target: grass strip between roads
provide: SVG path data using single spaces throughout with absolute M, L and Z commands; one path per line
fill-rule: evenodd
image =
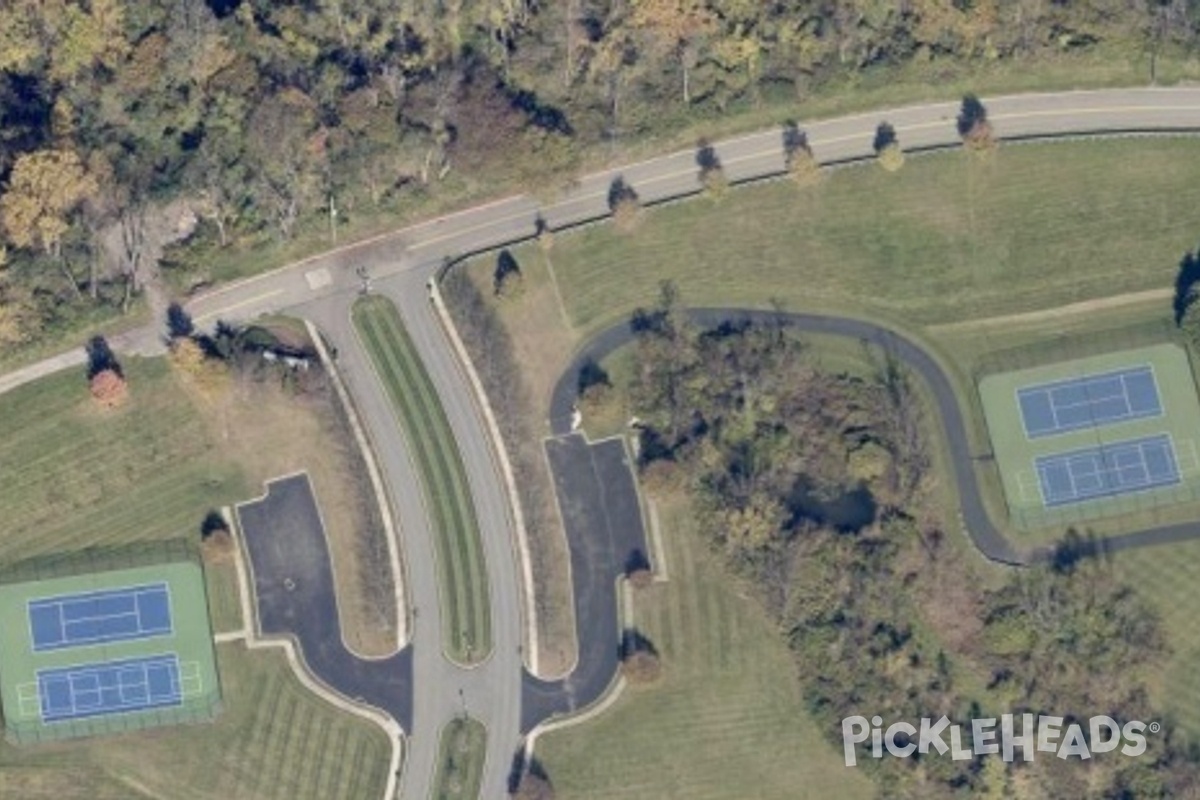
M 479 797 L 486 752 L 486 729 L 479 721 L 464 716 L 453 719 L 443 728 L 440 738 L 436 777 L 432 796 L 433 800 L 467 800 Z
M 418 468 L 434 525 L 443 625 L 443 644 L 448 655 L 458 662 L 474 662 L 486 656 L 491 647 L 487 576 L 484 568 L 478 526 L 461 456 L 437 394 L 394 305 L 385 298 L 373 297 L 358 301 L 353 310 L 354 323 L 399 415 L 411 453 Z

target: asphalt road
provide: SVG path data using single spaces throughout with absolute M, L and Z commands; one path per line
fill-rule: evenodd
M 309 670 L 323 683 L 349 698 L 386 711 L 405 729 L 412 728 L 412 646 L 384 659 L 361 659 L 350 652 L 343 642 L 326 537 L 307 475 L 298 475 L 270 483 L 265 498 L 238 507 L 239 524 L 249 553 L 261 633 L 268 636 L 282 636 L 294 639 Z
M 409 604 L 419 610 L 413 639 L 416 700 L 403 788 L 405 798 L 427 798 L 438 729 L 461 708 L 460 688 L 473 714 L 488 726 L 488 770 L 483 797 L 501 797 L 509 756 L 520 741 L 518 626 L 522 621 L 512 550 L 512 525 L 503 505 L 502 485 L 451 348 L 423 305 L 422 285 L 446 259 L 507 245 L 532 236 L 539 213 L 555 229 L 606 217 L 608 187 L 621 174 L 647 205 L 700 191 L 694 152 L 689 149 L 636 164 L 623 165 L 582 178 L 573 189 L 549 204 L 524 196 L 510 197 L 324 253 L 268 273 L 219 288 L 189 301 L 188 310 L 199 323 L 247 320 L 268 312 L 286 311 L 317 316 L 347 360 L 348 381 L 383 462 L 390 493 L 400 512 Z M 357 287 L 354 267 L 367 265 L 381 290 L 401 300 L 401 311 L 440 392 L 465 459 L 480 519 L 490 519 L 486 554 L 491 584 L 495 653 L 485 668 L 467 673 L 442 660 L 429 632 L 438 630 L 431 540 L 409 460 L 389 412 L 383 390 L 355 350 L 345 313 Z M 984 98 L 996 135 L 1004 140 L 1106 132 L 1200 132 L 1200 87 L 1171 89 L 1126 89 Z M 903 147 L 910 150 L 958 146 L 954 122 L 958 104 L 955 100 L 816 121 L 799 120 L 819 161 L 835 164 L 870 157 L 875 124 L 886 119 L 893 124 Z M 728 178 L 735 182 L 777 175 L 783 168 L 782 132 L 776 129 L 714 143 Z M 78 348 L 0 377 L 0 392 L 60 369 L 82 364 Z M 118 352 L 160 353 L 161 323 L 112 339 Z M 1149 532 L 1124 547 L 1184 536 L 1182 526 Z M 1000 539 L 989 543 L 995 555 L 1012 556 Z

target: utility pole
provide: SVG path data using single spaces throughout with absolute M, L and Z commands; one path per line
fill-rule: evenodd
M 337 240 L 336 222 L 337 216 L 337 211 L 333 194 L 331 193 L 329 197 L 329 212 L 331 231 L 331 238 L 333 243 L 336 244 Z

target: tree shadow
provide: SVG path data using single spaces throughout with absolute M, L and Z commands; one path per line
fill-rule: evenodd
M 987 111 L 983 104 L 976 95 L 969 93 L 963 96 L 960 111 L 956 120 L 956 127 L 960 137 L 966 137 L 974 131 L 976 126 L 987 122 Z
M 200 527 L 201 538 L 206 539 L 219 532 L 228 532 L 229 526 L 225 519 L 219 511 L 215 510 L 210 510 L 205 516 Z
M 789 119 L 782 124 L 782 146 L 786 158 L 790 162 L 798 153 L 811 153 L 811 148 L 809 144 L 807 134 L 799 128 L 797 121 Z
M 509 249 L 505 248 L 499 252 L 493 277 L 493 293 L 499 295 L 503 289 L 505 281 L 511 276 L 521 274 L 519 263 Z
M 588 358 L 580 368 L 577 381 L 577 394 L 582 397 L 588 390 L 598 386 L 611 387 L 611 380 L 609 374 L 594 359 Z
M 625 577 L 629 577 L 637 573 L 651 570 L 651 565 L 645 553 L 639 548 L 634 548 L 628 555 L 625 561 L 624 568 Z
M 715 171 L 720 170 L 722 165 L 713 145 L 705 139 L 701 138 L 697 143 L 697 148 L 695 156 L 695 160 L 697 165 L 700 169 L 702 176 Z
M 894 126 L 886 121 L 882 121 L 877 127 L 873 142 L 873 149 L 877 155 L 889 147 L 898 144 L 898 138 Z
M 1174 321 L 1177 326 L 1181 323 L 1184 315 L 1195 298 L 1190 297 L 1192 290 L 1200 279 L 1200 255 L 1189 251 L 1181 259 L 1175 283 L 1175 290 L 1173 302 Z
M 1108 554 L 1107 543 L 1090 530 L 1080 533 L 1075 527 L 1069 527 L 1060 541 L 1055 544 L 1049 558 L 1050 569 L 1057 574 L 1070 575 L 1083 560 L 1093 558 L 1105 558 Z
M 122 368 L 106 340 L 103 336 L 98 335 L 93 337 L 86 343 L 85 348 L 88 363 L 87 376 L 89 381 L 101 372 L 112 371 L 119 377 L 124 377 Z
M 608 207 L 610 212 L 615 212 L 619 206 L 625 203 L 637 203 L 639 199 L 638 192 L 626 181 L 622 175 L 618 175 L 612 181 L 609 188 L 607 199 Z
M 656 658 L 660 655 L 654 644 L 636 628 L 625 628 L 622 632 L 620 643 L 618 647 L 618 656 L 621 661 L 625 661 L 637 654 L 645 653 Z
M 540 761 L 533 754 L 527 757 L 525 747 L 520 747 L 514 754 L 507 780 L 508 795 L 515 795 L 521 787 L 522 780 L 526 775 L 530 775 L 549 784 L 549 777 L 548 773 Z

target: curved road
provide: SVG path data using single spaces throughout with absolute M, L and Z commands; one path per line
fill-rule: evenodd
M 199 323 L 246 320 L 264 313 L 297 310 L 320 318 L 346 356 L 348 379 L 384 465 L 391 496 L 401 514 L 402 549 L 407 564 L 409 604 L 420 612 L 414 631 L 414 679 L 417 697 L 404 777 L 405 798 L 427 798 L 440 726 L 462 707 L 460 689 L 470 712 L 488 726 L 488 768 L 483 797 L 501 797 L 511 755 L 521 742 L 519 697 L 521 607 L 512 550 L 512 517 L 503 510 L 505 493 L 468 388 L 450 347 L 425 304 L 423 285 L 446 259 L 503 246 L 532 237 L 539 214 L 555 230 L 607 217 L 607 188 L 618 174 L 636 189 L 645 204 L 691 195 L 701 190 L 693 150 L 684 151 L 586 176 L 557 201 L 540 207 L 530 196 L 511 197 L 333 250 L 259 276 L 217 289 L 191 301 L 187 309 Z M 474 499 L 491 526 L 485 535 L 495 641 L 493 658 L 469 676 L 446 663 L 422 631 L 437 630 L 429 525 L 414 498 L 416 487 L 401 438 L 385 432 L 393 425 L 381 387 L 355 350 L 344 316 L 356 288 L 355 266 L 367 265 L 383 291 L 396 300 L 439 391 L 467 464 Z M 1106 132 L 1200 132 L 1200 88 L 1151 88 L 1027 95 L 985 98 L 997 137 L 1015 139 Z M 884 119 L 892 123 L 905 150 L 958 146 L 954 123 L 959 101 L 953 100 L 803 123 L 818 161 L 836 164 L 870 157 L 875 125 Z M 716 143 L 715 149 L 730 180 L 737 182 L 780 174 L 784 165 L 781 130 L 775 129 Z M 0 377 L 0 392 L 55 371 L 84 363 L 78 348 Z M 155 325 L 112 339 L 120 352 L 160 353 L 161 330 Z M 1172 529 L 1160 529 L 1112 546 L 1134 546 L 1182 535 Z M 1005 560 L 1020 560 L 999 537 L 984 543 Z
M 715 327 L 724 322 L 748 321 L 758 323 L 781 321 L 802 332 L 843 337 L 874 344 L 918 373 L 931 390 L 949 450 L 965 527 L 974 545 L 984 557 L 999 563 L 1021 566 L 1044 561 L 1054 553 L 1048 547 L 1025 551 L 1016 549 L 994 525 L 983 503 L 969 437 L 952 381 L 935 358 L 920 345 L 898 332 L 874 323 L 853 319 L 804 313 L 726 308 L 687 309 L 689 319 L 704 327 Z M 556 384 L 551 400 L 550 421 L 553 433 L 558 436 L 569 432 L 580 371 L 588 360 L 598 361 L 634 339 L 635 335 L 629 322 L 616 324 L 594 336 L 576 355 Z M 1081 543 L 1075 555 L 1093 555 L 1200 538 L 1200 523 L 1179 523 Z

